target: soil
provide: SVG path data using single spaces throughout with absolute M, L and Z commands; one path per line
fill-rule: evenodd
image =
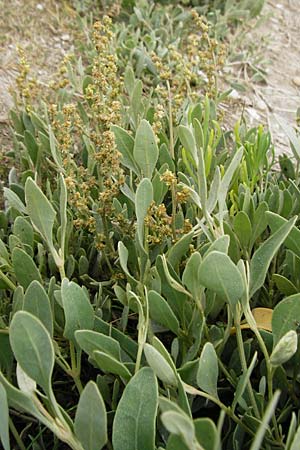
M 271 133 L 275 147 L 276 155 L 286 153 L 291 154 L 289 142 L 278 122 L 277 116 L 292 126 L 296 125 L 297 110 L 300 106 L 300 19 L 299 0 L 268 0 L 265 5 L 262 14 L 265 18 L 258 27 L 256 26 L 247 34 L 246 41 L 256 43 L 255 53 L 262 53 L 264 61 L 259 61 L 259 57 L 256 58 L 266 72 L 264 82 L 258 83 L 251 79 L 251 71 L 247 70 L 255 65 L 255 61 L 245 61 L 235 64 L 233 71 L 236 75 L 238 70 L 243 82 L 248 88 L 247 92 L 242 94 L 235 90 L 231 95 L 235 103 L 235 111 L 232 118 L 232 123 L 239 119 L 242 112 L 245 116 L 247 121 L 251 125 L 266 124 Z
M 36 79 L 41 83 L 47 83 L 55 72 L 66 54 L 73 52 L 73 34 L 72 25 L 74 21 L 74 11 L 64 1 L 46 0 L 41 1 L 33 0 L 0 0 L 0 155 L 5 154 L 10 148 L 12 140 L 9 125 L 9 112 L 13 105 L 12 93 L 14 89 L 14 82 L 18 72 L 18 47 L 23 48 L 30 67 L 30 76 Z
M 266 124 L 271 131 L 277 154 L 289 151 L 289 144 L 275 117 L 281 117 L 294 127 L 297 108 L 300 107 L 300 24 L 299 0 L 267 0 L 263 13 L 264 19 L 259 26 L 252 27 L 246 36 L 246 42 L 254 46 L 251 61 L 232 61 L 228 71 L 243 78 L 242 82 L 248 89 L 243 93 L 234 90 L 231 96 L 231 105 L 227 106 L 229 121 L 233 124 L 243 113 L 251 125 Z M 9 111 L 13 104 L 10 92 L 17 74 L 18 65 L 17 46 L 21 46 L 28 57 L 33 75 L 43 83 L 50 79 L 65 55 L 73 51 L 74 33 L 73 35 L 74 12 L 66 2 L 51 0 L 0 0 L 0 156 L 7 152 L 11 145 L 11 134 L 9 128 Z M 257 66 L 263 66 L 262 75 L 266 69 L 265 83 L 258 83 L 256 75 L 251 70 L 258 60 Z M 262 59 L 269 62 L 264 67 Z M 260 62 L 258 54 L 262 55 Z

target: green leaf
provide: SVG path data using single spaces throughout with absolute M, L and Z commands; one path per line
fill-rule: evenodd
M 299 450 L 300 434 L 300 425 L 299 425 L 296 432 L 290 448 L 289 450 Z
M 195 431 L 197 440 L 202 447 L 206 450 L 219 450 L 221 447 L 219 434 L 217 428 L 215 424 L 211 419 L 207 418 L 199 418 L 194 421 Z
M 150 179 L 144 178 L 139 184 L 137 188 L 135 201 L 135 205 L 137 220 L 137 233 L 139 240 L 141 246 L 144 247 L 144 227 L 145 229 L 144 221 L 147 214 L 148 209 L 150 205 L 153 200 L 153 188 Z
M 87 295 L 79 285 L 65 278 L 62 282 L 61 293 L 62 300 L 65 316 L 65 321 L 64 336 L 73 342 L 76 343 L 74 332 L 81 329 L 93 329 L 94 323 L 94 312 Z
M 50 390 L 51 380 L 54 364 L 54 350 L 50 335 L 42 323 L 30 313 L 23 311 L 18 311 L 13 318 L 10 327 L 10 343 L 16 359 L 19 364 L 26 374 L 40 385 L 47 394 Z
M 198 369 L 197 374 L 197 383 L 200 389 L 218 399 L 217 387 L 218 377 L 218 360 L 216 352 L 213 345 L 208 341 L 204 346 L 200 357 Z
M 49 298 L 41 284 L 35 280 L 30 283 L 27 289 L 24 297 L 23 306 L 23 310 L 24 310 L 30 313 L 40 320 L 48 331 L 51 337 L 53 336 L 53 320 L 51 307 Z
M 42 283 L 41 275 L 39 271 L 32 258 L 21 248 L 15 247 L 12 254 L 12 263 L 15 275 L 19 283 L 26 289 L 31 282 L 35 280 Z
M 148 294 L 149 309 L 150 317 L 155 321 L 173 332 L 173 333 L 178 334 L 179 332 L 179 323 L 174 313 L 165 299 L 161 295 L 156 292 L 151 290 Z
M 107 442 L 107 421 L 105 405 L 101 395 L 95 382 L 89 381 L 82 392 L 79 401 L 76 412 L 74 426 L 75 433 L 79 440 L 85 450 L 101 450 Z
M 267 216 L 266 213 L 268 210 L 268 204 L 264 201 L 258 204 L 258 206 L 254 213 L 253 223 L 252 226 L 251 247 L 252 247 L 257 239 L 263 232 L 266 228 L 268 224 Z
M 191 232 L 184 235 L 171 247 L 168 253 L 167 258 L 168 262 L 175 268 L 180 262 L 182 257 L 185 256 L 193 239 L 194 233 L 192 230 Z
M 216 293 L 225 300 L 232 306 L 236 305 L 239 300 L 242 296 L 244 292 L 244 286 L 243 279 L 237 267 L 227 255 L 221 252 L 213 251 L 204 258 L 199 270 L 199 280 L 202 285 Z
M 30 157 L 34 165 L 36 165 L 38 156 L 38 151 L 39 149 L 35 139 L 31 132 L 28 130 L 26 130 L 24 134 L 24 142 L 25 144 Z
M 151 179 L 158 157 L 159 153 L 155 135 L 149 122 L 143 119 L 139 125 L 136 133 L 134 145 L 133 154 L 135 161 L 141 170 L 143 176 Z
M 251 260 L 250 265 L 250 276 L 249 289 L 250 297 L 252 297 L 259 288 L 263 285 L 270 263 L 280 247 L 287 237 L 292 229 L 296 221 L 296 218 L 292 218 L 292 219 L 284 224 L 269 238 L 259 247 L 254 254 Z
M 47 243 L 50 248 L 53 248 L 53 240 L 52 236 L 54 221 L 55 221 L 56 213 L 50 202 L 37 185 L 30 176 L 26 181 L 25 188 L 25 194 L 27 210 L 32 223 L 36 229 Z
M 14 235 L 15 235 L 19 238 L 22 243 L 27 245 L 31 247 L 33 247 L 34 237 L 33 229 L 30 223 L 24 217 L 20 216 L 18 216 L 15 221 L 14 223 L 13 230 Z
M 202 261 L 202 258 L 199 252 L 194 252 L 188 260 L 183 273 L 182 279 L 183 283 L 186 287 L 191 293 L 195 299 L 199 297 L 200 287 L 200 283 L 198 275 L 200 266 Z
M 300 317 L 300 294 L 296 294 L 286 298 L 277 304 L 273 311 L 272 318 L 272 323 L 273 343 L 274 347 L 279 341 L 288 331 L 292 330 L 297 331 L 299 324 L 298 320 Z
M 94 331 L 86 330 L 79 330 L 75 332 L 75 337 L 81 349 L 83 350 L 92 357 L 94 351 L 98 350 L 108 354 L 115 358 L 115 359 L 120 360 L 120 343 L 110 336 L 105 335 Z
M 4 450 L 10 450 L 9 431 L 9 414 L 7 398 L 6 391 L 2 384 L 0 382 L 0 437 Z
M 275 282 L 276 286 L 280 292 L 287 296 L 289 296 L 297 293 L 298 291 L 295 285 L 289 280 L 285 277 L 281 275 L 277 274 L 273 274 L 271 279 Z
M 115 136 L 115 140 L 117 148 L 122 155 L 121 161 L 123 165 L 131 170 L 138 176 L 140 175 L 140 171 L 137 165 L 133 155 L 134 144 L 134 140 L 128 132 L 122 128 L 116 125 L 112 125 L 111 128 Z
M 270 364 L 274 367 L 282 365 L 294 356 L 297 350 L 298 340 L 298 336 L 295 330 L 291 330 L 282 336 L 275 346 L 270 357 Z
M 31 396 L 22 392 L 9 383 L 2 373 L 0 371 L 0 383 L 5 389 L 9 406 L 16 410 L 21 412 L 25 411 L 30 414 L 37 418 L 41 423 L 45 423 L 46 421 L 45 417 L 39 412 L 38 408 L 35 403 Z
M 195 131 L 195 135 L 201 137 L 200 139 L 197 139 L 198 149 L 197 147 L 198 153 L 198 160 L 199 186 L 198 186 L 200 198 L 201 203 L 203 208 L 206 208 L 207 196 L 207 183 L 205 165 L 205 161 L 203 147 L 203 143 L 201 146 L 201 142 L 203 139 L 203 132 L 202 127 L 198 119 L 195 118 L 193 121 Z
M 221 236 L 213 242 L 212 242 L 207 250 L 204 255 L 206 257 L 211 253 L 214 251 L 217 251 L 223 253 L 228 254 L 228 252 L 230 241 L 230 236 L 226 234 L 222 236 Z
M 243 211 L 239 211 L 237 215 L 235 217 L 233 223 L 234 230 L 239 240 L 242 247 L 247 247 L 251 238 L 252 234 L 252 228 L 251 223 L 247 214 Z
M 15 192 L 8 188 L 4 187 L 3 189 L 4 193 L 4 196 L 10 206 L 14 208 L 19 212 L 22 214 L 27 214 L 27 210 L 25 206 L 18 195 Z
M 251 362 L 245 373 L 243 373 L 238 382 L 235 393 L 234 394 L 234 399 L 232 405 L 233 412 L 235 408 L 238 403 L 242 397 L 250 378 L 255 366 L 257 359 L 257 352 L 255 352 Z
M 178 135 L 181 142 L 183 146 L 189 153 L 193 160 L 195 165 L 197 166 L 198 164 L 198 157 L 197 153 L 196 142 L 194 136 L 192 132 L 187 126 L 181 125 L 178 128 Z
M 155 436 L 156 432 L 155 427 L 158 402 L 158 387 L 156 378 L 151 368 L 146 367 L 139 370 L 130 381 L 125 388 L 117 409 L 113 425 L 113 432 L 112 441 L 114 450 L 155 450 Z
M 163 357 L 161 353 L 150 344 L 146 343 L 144 346 L 144 353 L 147 361 L 149 365 L 153 370 L 156 376 L 164 383 L 171 386 L 178 386 L 178 380 L 176 375 L 172 367 L 168 364 L 167 360 Z
M 124 364 L 112 356 L 102 351 L 95 350 L 93 353 L 92 358 L 96 361 L 97 365 L 101 370 L 118 375 L 121 377 L 126 378 L 124 379 L 129 380 L 132 376 L 130 372 Z
M 129 271 L 128 268 L 127 263 L 128 265 L 128 258 L 129 254 L 128 250 L 122 241 L 119 241 L 118 246 L 118 251 L 120 264 L 122 269 L 128 278 L 130 282 L 134 285 L 138 282 L 132 276 Z
M 235 154 L 230 163 L 221 181 L 218 192 L 217 197 L 219 205 L 219 210 L 222 215 L 224 210 L 227 193 L 234 174 L 240 163 L 241 159 L 243 155 L 243 148 L 240 148 Z
M 295 225 L 291 230 L 284 242 L 284 245 L 289 249 L 293 251 L 296 255 L 300 257 L 300 231 Z M 267 212 L 266 216 L 270 227 L 273 233 L 274 233 L 284 224 L 289 223 L 286 219 L 282 217 L 277 214 L 271 212 Z
M 169 433 L 177 435 L 181 437 L 190 450 L 195 448 L 195 430 L 193 422 L 186 414 L 175 411 L 169 410 L 170 411 L 163 412 L 161 416 L 161 420 L 166 429 L 170 432 Z
M 276 391 L 273 396 L 267 407 L 259 428 L 256 430 L 255 437 L 250 448 L 250 450 L 261 450 L 262 446 L 261 446 L 266 432 L 268 427 L 268 424 L 272 417 L 275 412 L 276 406 L 279 400 L 280 395 L 280 391 Z

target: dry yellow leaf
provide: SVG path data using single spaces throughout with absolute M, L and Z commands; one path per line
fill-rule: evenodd
M 254 308 L 252 311 L 253 316 L 256 322 L 258 329 L 261 329 L 272 332 L 272 318 L 273 310 L 269 308 L 257 307 L 259 308 Z M 241 324 L 241 329 L 250 329 L 250 325 L 246 322 Z M 235 334 L 237 328 L 233 327 L 231 329 L 231 334 Z

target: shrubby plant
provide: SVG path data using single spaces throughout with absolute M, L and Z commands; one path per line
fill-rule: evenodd
M 291 141 L 293 157 L 283 156 L 278 169 L 269 133 L 261 127 L 248 129 L 245 123 L 237 123 L 233 131 L 225 131 L 218 105 L 227 97 L 219 92 L 216 80 L 223 63 L 224 47 L 214 40 L 214 29 L 196 12 L 180 8 L 170 9 L 141 2 L 129 18 L 128 28 L 106 16 L 94 26 L 93 45 L 75 67 L 67 61 L 68 84 L 58 86 L 38 105 L 22 95 L 11 117 L 14 130 L 16 168 L 12 169 L 5 192 L 5 207 L 0 215 L 1 301 L 0 435 L 3 448 L 62 448 L 65 444 L 73 450 L 111 448 L 116 450 L 167 449 L 296 449 L 299 435 L 298 401 L 299 381 L 298 319 L 299 311 L 298 261 L 300 256 L 298 221 L 300 144 L 296 131 L 282 123 Z

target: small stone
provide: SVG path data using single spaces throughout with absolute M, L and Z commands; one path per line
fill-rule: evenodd
M 229 97 L 235 100 L 240 99 L 240 95 L 238 91 L 234 89 L 230 92 Z
M 294 84 L 298 87 L 300 87 L 300 76 L 297 76 L 292 79 L 292 80 Z
M 70 39 L 70 35 L 68 34 L 63 34 L 61 37 L 62 40 L 65 41 L 69 41 Z
M 44 9 L 44 5 L 40 3 L 39 2 L 36 6 L 36 9 L 40 10 L 38 11 L 43 11 Z
M 256 105 L 257 109 L 264 111 L 267 109 L 267 106 L 265 102 L 264 101 L 259 99 L 258 101 L 257 99 Z

